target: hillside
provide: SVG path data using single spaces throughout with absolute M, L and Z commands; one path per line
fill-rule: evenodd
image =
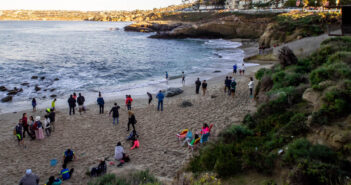
M 241 125 L 232 125 L 221 133 L 219 138 L 215 143 L 210 143 L 199 152 L 191 161 L 186 170 L 194 173 L 195 177 L 208 172 L 214 173 L 216 177 L 221 178 L 224 183 L 237 182 L 236 177 L 250 179 L 245 174 L 257 173 L 265 179 L 261 184 L 287 184 L 306 185 L 310 184 L 321 185 L 348 184 L 351 173 L 350 151 L 351 139 L 350 135 L 351 113 L 350 100 L 351 102 L 351 37 L 339 37 L 325 40 L 318 51 L 306 58 L 298 59 L 286 48 L 280 55 L 280 63 L 269 69 L 258 70 L 255 77 L 260 80 L 256 88 L 255 99 L 260 104 L 256 113 L 246 115 Z

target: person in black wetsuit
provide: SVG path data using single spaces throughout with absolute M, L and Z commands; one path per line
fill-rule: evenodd
M 201 82 L 199 78 L 198 77 L 195 83 L 196 87 L 196 94 L 199 94 L 199 90 L 201 85 Z
M 73 110 L 73 114 L 75 114 L 76 101 L 73 97 L 73 95 L 70 95 L 70 98 L 68 99 L 69 109 L 69 114 L 70 116 Z

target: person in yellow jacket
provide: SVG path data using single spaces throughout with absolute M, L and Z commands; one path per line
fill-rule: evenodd
M 53 110 L 55 110 L 55 108 L 56 98 L 53 100 L 51 105 Z

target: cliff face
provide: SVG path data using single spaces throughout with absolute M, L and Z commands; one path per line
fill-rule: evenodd
M 189 37 L 194 38 L 224 38 L 228 39 L 237 38 L 247 38 L 254 39 L 258 38 L 263 34 L 265 30 L 267 25 L 273 20 L 269 17 L 258 17 L 239 15 L 232 15 L 224 17 L 214 20 L 191 23 L 185 23 L 173 24 L 169 25 L 168 29 L 159 29 L 163 27 L 157 27 L 145 26 L 148 25 L 153 25 L 153 23 L 142 24 L 138 23 L 130 25 L 125 28 L 126 31 L 131 31 L 146 30 L 142 28 L 148 27 L 152 29 L 147 29 L 148 32 L 159 32 L 155 35 L 151 36 L 151 38 L 185 38 Z

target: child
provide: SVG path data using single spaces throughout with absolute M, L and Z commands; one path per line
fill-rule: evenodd
M 138 139 L 136 138 L 134 138 L 133 142 L 132 140 L 132 145 L 131 150 L 133 150 L 135 148 L 139 148 L 140 145 Z
M 74 169 L 73 167 L 70 171 L 67 167 L 66 164 L 63 164 L 62 169 L 60 174 L 62 175 L 62 180 L 66 180 L 70 179 L 74 171 Z

